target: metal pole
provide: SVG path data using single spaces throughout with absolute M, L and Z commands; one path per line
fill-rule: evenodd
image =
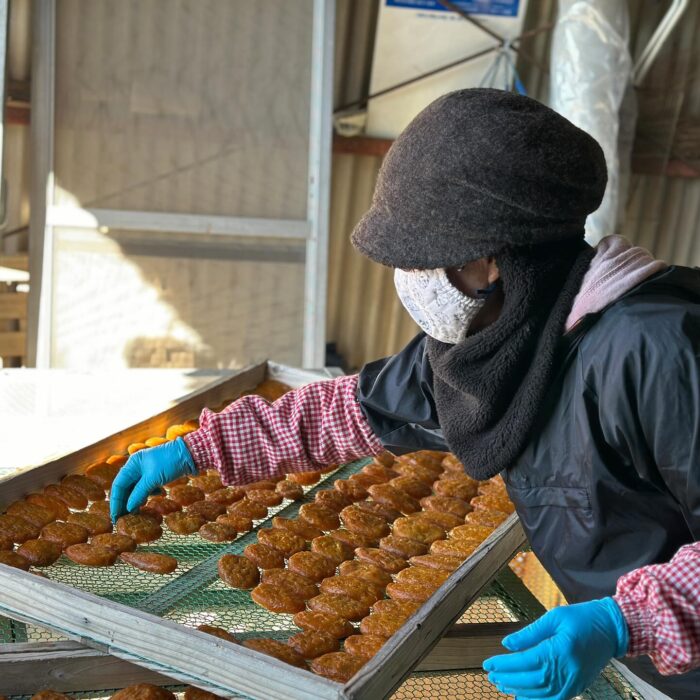
M 335 22 L 335 0 L 314 0 L 311 85 L 307 217 L 312 229 L 306 245 L 303 349 L 302 364 L 304 368 L 322 368 L 325 362 L 325 341 L 329 212 L 331 155 L 333 57 Z
M 33 7 L 33 69 L 31 103 L 32 107 L 31 132 L 32 158 L 30 236 L 29 240 L 30 280 L 27 347 L 28 366 L 49 367 L 50 360 L 52 320 L 53 254 L 53 229 L 46 221 L 47 212 L 53 201 L 53 183 L 54 88 L 55 82 L 55 0 L 38 0 Z
M 9 13 L 8 0 L 0 0 L 0 98 L 4 106 L 7 101 L 7 71 Z M 4 109 L 0 115 L 0 228 L 5 228 L 7 219 L 7 203 L 6 188 L 3 163 L 4 159 L 5 127 L 5 118 Z

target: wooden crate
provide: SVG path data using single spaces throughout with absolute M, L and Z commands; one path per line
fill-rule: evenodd
M 474 599 L 523 544 L 525 537 L 515 514 L 493 533 L 360 672 L 343 686 L 251 650 L 145 612 L 37 576 L 0 565 L 0 613 L 15 619 L 48 628 L 90 648 L 164 676 L 210 690 L 224 696 L 239 693 L 263 700 L 304 698 L 351 699 L 376 699 L 386 697 L 420 664 Z M 258 384 L 269 370 L 265 362 L 189 396 L 174 407 L 95 444 L 31 470 L 0 480 L 0 507 L 69 473 L 82 471 L 89 463 L 110 453 L 124 451 L 129 443 L 163 433 L 168 426 L 196 416 L 202 407 L 216 405 Z M 469 629 L 457 629 L 445 638 L 423 668 L 453 668 L 479 662 L 486 650 L 494 649 L 505 630 L 485 628 L 480 635 L 471 625 Z M 5 659 L 18 678 L 18 669 L 40 658 L 34 654 L 62 654 L 83 669 L 94 661 L 94 653 L 83 649 L 48 649 L 30 645 L 32 649 L 20 649 Z M 116 662 L 100 656 L 101 662 L 114 671 Z
M 0 255 L 0 355 L 4 366 L 24 365 L 27 352 L 27 342 L 26 331 L 28 294 L 16 291 L 17 283 L 26 280 L 28 269 L 28 257 L 24 255 Z

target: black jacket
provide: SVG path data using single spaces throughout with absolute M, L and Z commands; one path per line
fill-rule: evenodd
M 700 539 L 700 271 L 672 266 L 639 285 L 600 313 L 587 315 L 574 330 L 562 338 L 563 364 L 551 387 L 527 448 L 503 476 L 533 550 L 571 603 L 612 595 L 619 576 L 647 564 L 667 562 L 681 546 Z M 419 335 L 398 355 L 366 365 L 360 372 L 358 398 L 371 427 L 387 448 L 399 454 L 418 449 L 447 449 L 437 419 L 432 390 L 432 374 L 425 347 L 425 334 Z M 661 677 L 647 657 L 625 660 L 633 671 L 673 698 L 700 698 L 700 670 L 673 677 Z

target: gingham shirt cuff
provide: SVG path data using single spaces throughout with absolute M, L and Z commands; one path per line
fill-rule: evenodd
M 205 431 L 199 429 L 185 435 L 183 439 L 186 444 L 194 462 L 196 470 L 199 472 L 214 468 L 210 453 Z
M 682 547 L 669 563 L 643 567 L 633 571 L 619 579 L 615 599 L 627 622 L 629 630 L 629 645 L 627 654 L 631 656 L 647 654 L 661 674 L 668 675 L 683 673 L 700 666 L 700 542 Z
M 647 606 L 646 601 L 635 600 L 632 596 L 616 595 L 612 597 L 620 608 L 628 627 L 629 637 L 629 643 L 626 655 L 631 656 L 637 656 L 651 653 L 654 649 L 654 628 L 656 621 L 654 614 Z

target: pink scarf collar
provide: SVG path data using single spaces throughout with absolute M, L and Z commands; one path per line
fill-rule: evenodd
M 654 258 L 646 249 L 634 246 L 621 236 L 611 235 L 602 239 L 596 248 L 596 253 L 584 278 L 565 325 L 565 331 L 570 331 L 584 316 L 601 310 L 649 277 L 665 269 L 668 264 Z

